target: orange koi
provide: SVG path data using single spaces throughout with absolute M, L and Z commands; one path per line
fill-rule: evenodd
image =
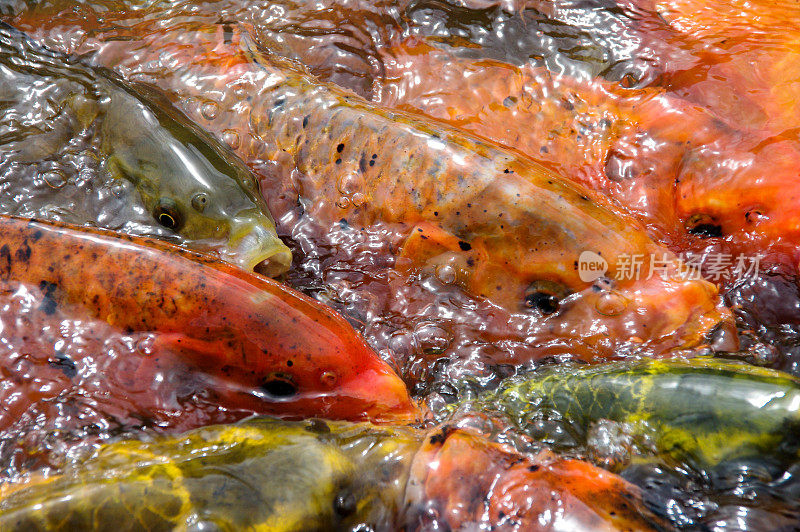
M 415 408 L 402 381 L 368 346 L 343 318 L 324 306 L 276 282 L 242 270 L 211 257 L 188 251 L 160 241 L 9 217 L 0 217 L 0 281 L 14 281 L 42 287 L 54 309 L 61 304 L 76 305 L 125 333 L 151 332 L 156 335 L 152 349 L 154 360 L 161 354 L 177 357 L 219 381 L 218 394 L 227 406 L 291 417 L 314 415 L 345 419 L 408 420 L 415 416 Z
M 490 441 L 464 430 L 445 427 L 427 438 L 414 460 L 406 498 L 414 502 L 407 507 L 406 517 L 408 530 L 450 529 L 459 531 L 465 527 L 509 531 L 570 530 L 625 531 L 660 530 L 668 527 L 644 507 L 637 488 L 620 477 L 579 460 L 561 459 L 546 451 L 532 459 L 526 458 L 507 447 Z
M 800 145 L 789 136 L 746 130 L 758 121 L 738 117 L 739 130 L 721 121 L 720 107 L 712 105 L 701 107 L 660 88 L 630 89 L 598 79 L 582 80 L 554 74 L 541 67 L 516 67 L 499 61 L 462 59 L 424 42 L 409 42 L 386 51 L 387 75 L 375 98 L 389 105 L 419 112 L 473 132 L 533 156 L 572 179 L 600 191 L 655 232 L 675 250 L 701 250 L 714 243 L 751 255 L 768 250 L 797 255 L 800 238 L 800 222 L 796 215 L 800 198 L 793 185 L 800 162 Z M 765 105 L 774 99 L 766 95 L 758 100 Z M 421 69 L 429 74 L 423 77 L 413 75 Z M 713 83 L 718 76 L 710 76 L 705 83 Z M 740 113 L 748 106 L 735 104 Z M 780 111 L 768 114 L 780 118 Z M 741 83 L 740 87 L 758 87 Z

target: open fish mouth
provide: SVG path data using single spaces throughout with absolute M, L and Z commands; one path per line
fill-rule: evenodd
M 268 229 L 259 224 L 251 223 L 233 229 L 228 246 L 222 251 L 222 255 L 228 255 L 230 260 L 245 270 L 252 271 L 268 277 L 276 277 L 288 271 L 292 262 L 292 254 L 288 247 L 283 243 L 273 230 Z
M 634 335 L 642 339 L 658 344 L 663 342 L 663 347 L 686 348 L 706 346 L 717 352 L 734 351 L 738 349 L 738 335 L 731 312 L 719 299 L 717 288 L 712 284 L 705 281 L 665 280 L 655 278 L 638 285 L 635 289 L 626 292 L 632 299 L 629 312 L 624 312 L 618 317 L 634 324 Z
M 257 273 L 272 278 L 277 277 L 288 271 L 292 262 L 292 253 L 287 249 L 285 250 L 276 252 L 259 260 L 258 257 L 256 263 L 251 269 Z

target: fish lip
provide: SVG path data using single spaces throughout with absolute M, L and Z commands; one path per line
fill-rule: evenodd
M 704 280 L 691 280 L 655 275 L 651 278 L 620 284 L 609 290 L 592 291 L 591 287 L 580 292 L 585 296 L 587 305 L 582 304 L 566 310 L 563 318 L 568 325 L 578 328 L 588 337 L 604 338 L 593 334 L 593 326 L 597 323 L 597 330 L 607 331 L 605 335 L 607 347 L 600 347 L 597 353 L 603 353 L 603 357 L 618 355 L 609 347 L 612 343 L 619 348 L 667 350 L 686 349 L 701 347 L 721 352 L 730 352 L 738 350 L 737 335 L 731 310 L 724 305 L 715 286 Z M 605 312 L 596 304 L 609 293 L 625 299 L 625 303 L 613 312 Z
M 400 377 L 390 368 L 386 366 L 369 370 L 356 382 L 342 383 L 332 392 L 346 398 L 364 403 L 363 412 L 364 418 L 374 423 L 412 423 L 418 420 L 420 416 L 419 408 L 411 397 L 407 387 Z
M 263 258 L 259 257 L 254 259 L 255 264 L 252 268 L 255 272 L 261 275 L 272 278 L 278 277 L 290 269 L 292 262 L 292 253 L 288 250 L 278 251 L 270 255 L 263 256 Z
M 229 256 L 235 264 L 244 269 L 269 277 L 276 277 L 288 271 L 292 262 L 292 252 L 280 239 L 272 226 L 254 221 L 237 224 L 232 228 L 230 241 L 222 253 Z

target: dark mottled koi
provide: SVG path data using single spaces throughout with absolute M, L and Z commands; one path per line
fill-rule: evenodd
M 375 531 L 390 531 L 401 506 L 410 463 L 420 443 L 417 430 L 312 420 L 294 423 L 259 417 L 237 424 L 205 427 L 177 436 L 149 441 L 121 441 L 104 447 L 59 475 L 0 487 L 0 527 L 4 530 L 126 530 L 167 531 L 176 529 L 293 531 L 310 530 L 354 530 L 366 526 Z
M 100 447 L 92 456 L 71 464 L 62 474 L 0 486 L 0 526 L 5 530 L 129 529 L 156 531 L 193 526 L 200 529 L 293 531 L 304 530 L 355 530 L 367 527 L 375 531 L 440 529 L 460 530 L 469 525 L 501 531 L 549 530 L 570 525 L 576 530 L 652 530 L 668 528 L 645 509 L 637 489 L 619 477 L 581 461 L 560 459 L 546 452 L 531 458 L 465 430 L 439 428 L 427 433 L 416 429 L 312 420 L 289 422 L 257 417 L 237 424 L 205 427 L 174 437 L 162 437 L 149 441 L 122 441 Z

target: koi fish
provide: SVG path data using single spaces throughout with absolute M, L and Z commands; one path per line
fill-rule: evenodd
M 605 419 L 626 424 L 633 434 L 651 436 L 658 453 L 704 468 L 715 465 L 725 460 L 764 456 L 780 459 L 796 459 L 800 443 L 797 437 L 800 426 L 800 381 L 791 375 L 778 371 L 730 361 L 699 357 L 694 359 L 647 360 L 616 363 L 580 368 L 569 365 L 510 379 L 478 402 L 483 406 L 498 411 L 513 424 L 524 429 L 539 416 L 553 411 L 580 434 L 585 434 L 593 423 Z
M 319 421 L 289 422 L 260 418 L 233 425 L 203 427 L 179 436 L 146 441 L 122 441 L 101 447 L 91 457 L 60 475 L 23 484 L 7 484 L 0 489 L 0 528 L 7 530 L 105 530 L 113 527 L 122 530 L 173 530 L 177 528 L 290 531 L 307 530 L 351 530 L 363 524 L 377 531 L 389 530 L 401 505 L 411 459 L 420 443 L 414 430 Z
M 399 224 L 404 236 L 396 260 L 396 268 L 408 274 L 430 275 L 444 268 L 453 271 L 453 284 L 512 313 L 538 317 L 528 336 L 534 344 L 555 346 L 580 338 L 580 345 L 571 349 L 588 360 L 618 355 L 620 345 L 646 345 L 658 350 L 701 345 L 712 331 L 728 328 L 730 313 L 720 305 L 715 286 L 703 281 L 682 279 L 675 255 L 653 241 L 639 224 L 615 212 L 603 199 L 525 157 L 436 122 L 377 106 L 334 86 L 322 83 L 294 67 L 239 42 L 239 35 L 217 26 L 173 33 L 153 32 L 137 40 L 102 48 L 95 56 L 97 62 L 116 65 L 126 76 L 155 83 L 202 125 L 233 140 L 238 152 L 247 162 L 270 161 L 286 176 L 284 192 L 299 197 L 308 216 L 331 224 L 343 220 L 351 227 L 364 227 L 380 222 Z M 633 280 L 625 278 L 622 256 L 653 258 L 663 262 L 666 274 Z M 162 57 L 171 57 L 170 65 L 149 62 L 146 74 L 123 58 L 148 52 L 155 41 L 176 43 L 172 54 L 161 49 Z M 580 258 L 584 251 L 607 269 L 587 281 L 580 271 Z M 220 94 L 214 119 L 204 118 L 196 102 L 212 93 Z M 191 58 L 181 51 L 191 46 Z
M 0 150 L 4 183 L 0 212 L 114 229 L 142 236 L 155 236 L 205 251 L 211 251 L 244 268 L 273 277 L 285 272 L 291 264 L 291 253 L 276 234 L 275 226 L 252 173 L 229 149 L 194 124 L 156 92 L 129 85 L 109 71 L 90 67 L 32 43 L 25 35 L 5 25 L 0 28 L 0 97 L 4 113 L 0 125 Z
M 63 304 L 81 307 L 90 314 L 127 333 L 150 332 L 156 335 L 151 350 L 157 363 L 159 353 L 167 353 L 216 378 L 215 391 L 228 405 L 256 412 L 290 416 L 316 415 L 334 418 L 388 420 L 414 418 L 415 408 L 402 381 L 369 347 L 344 319 L 328 308 L 276 282 L 245 271 L 221 261 L 156 240 L 2 216 L 0 220 L 0 281 L 15 281 L 43 288 L 49 299 L 49 312 Z
M 684 91 L 674 75 L 670 92 L 660 88 L 631 89 L 600 79 L 583 79 L 554 74 L 543 67 L 520 66 L 484 59 L 465 59 L 425 41 L 409 41 L 385 51 L 387 72 L 375 98 L 383 103 L 430 116 L 468 130 L 537 158 L 572 179 L 600 192 L 653 230 L 674 249 L 702 252 L 709 244 L 723 245 L 734 256 L 741 252 L 751 257 L 769 250 L 797 256 L 800 228 L 795 216 L 799 197 L 792 184 L 800 159 L 800 144 L 785 134 L 766 139 L 763 131 L 752 131 L 758 120 L 737 116 L 731 126 L 721 121 L 719 109 L 713 105 L 698 106 L 678 96 Z M 680 74 L 696 84 L 699 95 L 715 94 L 706 87 L 725 78 L 724 90 L 731 92 L 730 75 L 711 76 L 703 82 L 698 72 Z M 732 103 L 739 113 L 744 112 L 739 98 L 718 98 Z M 737 86 L 753 92 L 759 84 L 741 82 Z M 764 94 L 756 98 L 762 106 L 776 99 Z M 712 66 L 717 71 L 731 61 L 727 55 L 724 63 Z M 762 116 L 780 117 L 781 112 L 772 112 Z M 761 65 L 770 64 L 766 59 L 755 62 Z M 426 77 L 414 75 L 424 69 Z
M 631 531 L 662 530 L 671 528 L 645 508 L 637 488 L 618 476 L 579 460 L 558 458 L 547 450 L 529 459 L 506 446 L 495 443 L 466 430 L 445 427 L 428 436 L 413 462 L 407 495 L 408 505 L 405 516 L 406 530 L 450 530 L 485 529 L 509 531 L 584 530 L 609 531 Z

